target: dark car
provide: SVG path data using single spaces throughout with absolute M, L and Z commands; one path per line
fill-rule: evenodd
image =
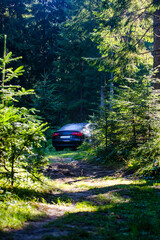
M 90 137 L 91 133 L 90 132 L 90 125 L 92 124 L 86 123 L 71 123 L 73 124 L 68 124 L 64 126 L 57 131 L 53 133 L 52 138 L 52 143 L 56 150 L 62 150 L 65 148 L 70 148 L 75 149 L 83 143 L 83 141 L 89 137 Z

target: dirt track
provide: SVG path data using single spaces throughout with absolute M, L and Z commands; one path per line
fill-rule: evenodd
M 84 199 L 90 196 L 92 192 L 80 191 L 76 192 L 76 188 L 74 189 L 74 183 L 80 181 L 93 182 L 93 178 L 97 183 L 99 178 L 106 176 L 113 176 L 115 173 L 115 171 L 110 169 L 108 170 L 101 166 L 96 166 L 92 164 L 88 164 L 81 161 L 73 161 L 69 158 L 63 159 L 54 159 L 52 164 L 50 164 L 45 174 L 49 177 L 54 181 L 71 185 L 73 185 L 72 192 L 65 192 L 68 197 L 72 199 L 73 203 L 68 206 L 64 205 L 51 204 L 38 204 L 38 209 L 45 211 L 47 217 L 44 219 L 36 222 L 32 222 L 26 223 L 24 229 L 10 231 L 1 239 L 6 240 L 41 240 L 45 235 L 56 236 L 66 235 L 69 233 L 65 230 L 60 230 L 56 227 L 49 229 L 51 228 L 46 227 L 47 224 L 54 221 L 59 217 L 64 215 L 66 211 L 67 212 L 71 211 L 75 207 L 75 203 L 79 201 L 79 199 Z M 58 193 L 52 192 L 53 196 L 55 194 L 58 199 Z M 48 203 L 51 202 L 48 197 Z
M 87 177 L 91 177 L 97 178 L 107 176 L 112 176 L 115 172 L 115 170 L 107 169 L 101 166 L 97 166 L 92 164 L 85 163 L 84 161 L 72 161 L 72 159 L 70 158 L 66 158 L 64 159 L 60 159 L 54 160 L 54 162 L 48 167 L 47 174 L 49 176 L 53 179 L 60 179 L 66 182 L 68 178 Z

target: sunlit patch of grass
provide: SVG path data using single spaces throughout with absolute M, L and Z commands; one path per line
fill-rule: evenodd
M 55 197 L 57 196 L 53 197 L 52 204 L 55 204 L 61 206 L 68 206 L 72 205 L 74 201 L 73 200 L 73 199 L 69 197 L 65 194 L 64 194 L 60 197 Z
M 129 184 L 143 184 L 143 182 L 139 181 L 132 181 L 121 179 L 122 178 L 117 179 L 111 178 L 108 180 L 106 180 L 102 178 L 95 179 L 87 178 L 79 177 L 81 178 L 77 178 L 76 181 L 72 181 L 68 183 L 64 183 L 58 180 L 56 181 L 55 179 L 54 184 L 55 188 L 59 189 L 59 191 L 66 192 L 78 192 L 90 190 L 96 190 L 97 192 L 102 189 L 100 188 L 110 187 L 119 186 L 123 184 L 125 186 L 126 184 L 126 188 Z
M 23 169 L 19 169 L 19 172 L 18 169 L 15 175 L 15 179 L 14 186 L 16 188 L 20 186 L 21 188 L 25 188 L 40 191 L 42 192 L 44 190 L 49 189 L 52 184 L 53 187 L 53 181 L 52 181 L 46 177 L 44 175 L 42 172 L 37 173 L 35 178 L 31 175 L 28 173 L 23 171 Z M 0 179 L 0 187 L 7 188 L 9 188 L 11 186 L 10 181 L 10 179 L 8 179 L 4 177 L 5 178 Z
M 45 149 L 49 149 L 45 151 L 45 155 L 49 160 L 51 164 L 54 161 L 62 161 L 62 160 L 66 162 L 69 161 L 70 163 L 70 161 L 82 159 L 81 154 L 81 150 L 76 149 L 78 150 L 75 151 L 71 150 L 72 149 L 67 148 L 62 151 L 57 151 L 50 145 L 51 146 Z
M 55 181 L 54 184 L 55 188 L 59 190 L 59 192 L 65 192 L 63 193 L 72 192 L 76 192 L 76 188 L 75 190 L 74 185 L 66 183 L 61 182 L 59 181 Z
M 0 215 L 0 229 L 6 229 L 11 228 L 16 229 L 22 227 L 25 222 L 29 220 L 35 220 L 41 217 L 44 217 L 45 215 L 44 213 L 39 211 L 33 204 L 27 202 L 15 200 L 11 199 L 13 200 L 9 201 L 0 202 L 0 210 L 1 208 Z
M 137 239 L 142 240 L 158 240 L 160 236 L 160 221 L 159 214 L 160 210 L 159 199 L 160 201 L 159 189 L 153 189 L 153 187 L 147 185 L 140 181 L 131 181 L 118 179 L 114 181 L 110 179 L 105 182 L 103 178 L 103 184 L 98 187 L 98 185 L 93 189 L 93 182 L 88 182 L 84 182 L 80 182 L 81 186 L 90 186 L 91 183 L 91 191 L 84 201 L 82 198 L 75 206 L 73 210 L 67 213 L 52 224 L 60 229 L 66 229 L 72 232 L 72 238 L 69 233 L 67 236 L 55 237 L 49 239 L 74 239 L 74 240 L 81 239 L 81 234 L 76 231 L 77 226 L 87 233 L 83 239 L 90 240 L 110 239 L 121 240 L 133 240 Z
M 53 159 L 56 158 L 74 158 L 74 155 L 75 157 L 78 153 L 78 151 L 73 151 L 69 149 L 68 149 L 61 151 L 54 151 L 54 148 L 52 153 L 51 151 L 51 153 L 46 156 Z
M 127 196 L 128 197 L 124 196 L 124 197 L 119 195 L 118 193 L 114 192 L 115 193 L 110 192 L 109 193 L 94 195 L 89 198 L 90 201 L 95 204 L 99 206 L 108 204 L 112 203 L 110 204 L 126 203 L 130 201 L 131 199 Z
M 40 202 L 46 203 L 46 197 L 49 192 L 49 191 L 53 190 L 54 185 L 51 181 L 44 177 L 44 181 L 43 185 L 42 182 L 34 181 L 28 177 L 29 178 L 24 178 L 23 181 L 19 182 L 15 182 L 15 184 L 14 189 L 11 189 L 9 184 L 6 179 L 1 179 L 0 182 L 0 230 L 8 229 L 11 228 L 16 229 L 22 227 L 25 222 L 31 220 L 35 220 L 45 216 L 44 212 L 39 209 L 37 204 L 34 204 Z
M 78 212 L 94 212 L 98 210 L 97 206 L 92 204 L 91 202 L 87 201 L 82 201 L 84 202 L 79 202 L 76 204 L 76 208 L 75 211 Z
M 112 177 L 106 178 L 107 177 L 103 178 L 87 179 L 81 179 L 81 181 L 78 181 L 73 184 L 79 189 L 84 189 L 89 190 L 97 188 L 97 189 L 105 187 L 110 187 L 114 186 L 123 185 L 121 184 L 128 186 L 126 185 L 135 184 L 143 184 L 144 182 L 145 181 L 137 180 L 138 181 L 132 180 L 127 180 L 120 178 L 116 178 Z
M 91 196 L 87 198 L 87 200 L 79 202 L 76 204 L 76 208 L 72 211 L 77 212 L 93 212 L 100 211 L 105 209 L 109 209 L 118 204 L 128 203 L 132 200 L 131 199 L 130 197 L 126 195 L 122 196 L 115 192 L 107 192 L 109 193 L 95 195 L 91 195 Z

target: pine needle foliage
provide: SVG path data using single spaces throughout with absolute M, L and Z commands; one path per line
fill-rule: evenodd
M 105 95 L 105 105 L 95 122 L 98 127 L 93 140 L 91 150 L 94 156 L 105 163 L 110 160 L 129 162 L 130 167 L 141 169 L 147 169 L 150 170 L 156 161 L 156 169 L 159 168 L 159 124 L 160 120 L 159 107 L 159 92 L 153 88 L 154 84 L 160 80 L 154 78 L 155 74 L 153 67 L 153 57 L 151 53 L 153 49 L 153 16 L 156 8 L 152 1 L 145 1 L 141 2 L 132 0 L 103 2 L 103 12 L 96 14 L 99 21 L 99 27 L 93 33 L 93 40 L 97 42 L 99 50 L 101 54 L 100 58 L 86 59 L 93 65 L 97 65 L 98 69 L 106 72 Z M 113 77 L 108 77 L 109 75 Z
M 39 81 L 34 87 L 36 95 L 32 95 L 33 106 L 34 106 L 36 110 L 38 110 L 42 118 L 44 119 L 53 127 L 58 120 L 63 104 L 64 104 L 60 98 L 56 83 L 54 81 L 53 76 L 49 75 L 48 73 L 44 73 L 41 77 L 41 81 Z M 53 103 L 54 101 L 54 105 Z
M 127 84 L 128 85 L 120 85 L 114 88 L 114 97 L 111 99 L 110 92 L 110 84 L 106 84 L 106 95 L 105 106 L 101 110 L 99 114 L 93 117 L 92 122 L 95 122 L 97 127 L 92 137 L 91 147 L 89 151 L 96 157 L 98 156 L 99 161 L 106 163 L 109 161 L 127 161 L 132 159 L 134 162 L 134 166 L 138 167 L 141 161 L 139 161 L 139 155 L 145 164 L 149 161 L 159 161 L 159 137 L 160 117 L 159 94 L 153 88 L 153 72 L 147 76 L 144 76 L 138 79 L 125 79 Z
M 12 188 L 14 185 L 14 183 L 18 178 L 20 171 L 25 172 L 37 179 L 37 170 L 45 163 L 41 150 L 42 146 L 42 142 L 45 142 L 44 132 L 46 128 L 46 124 L 42 123 L 35 114 L 35 110 L 33 109 L 28 110 L 27 108 L 23 107 L 16 107 L 14 103 L 20 97 L 24 95 L 32 94 L 35 92 L 32 90 L 27 90 L 19 86 L 9 84 L 9 81 L 13 79 L 14 77 L 18 78 L 23 72 L 23 67 L 21 66 L 14 70 L 12 67 L 6 67 L 14 61 L 16 61 L 20 58 L 12 58 L 12 53 L 6 53 L 6 37 L 5 35 L 4 46 L 4 53 L 3 58 L 0 59 L 1 64 L 0 68 L 2 75 L 2 79 L 0 89 L 0 94 L 1 98 L 0 105 L 0 169 L 2 178 L 6 177 L 10 181 Z

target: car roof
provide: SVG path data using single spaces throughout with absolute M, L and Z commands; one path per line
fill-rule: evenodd
M 65 131 L 69 130 L 74 131 L 78 131 L 82 130 L 85 125 L 87 125 L 87 123 L 73 123 L 71 124 L 67 124 L 63 126 L 63 127 L 58 130 L 61 131 Z

